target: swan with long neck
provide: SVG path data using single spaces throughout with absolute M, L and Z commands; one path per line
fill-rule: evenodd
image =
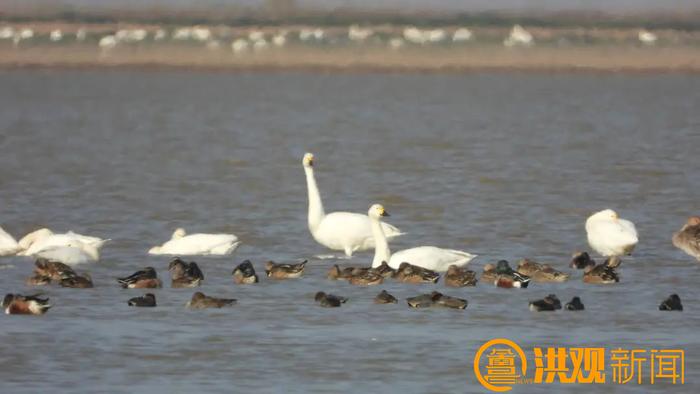
M 372 264 L 373 268 L 379 267 L 383 262 L 387 262 L 390 267 L 396 269 L 404 262 L 438 272 L 446 272 L 451 265 L 459 267 L 466 265 L 477 256 L 463 251 L 449 249 L 445 249 L 432 246 L 422 246 L 403 250 L 392 254 L 389 248 L 382 226 L 381 218 L 389 215 L 383 206 L 379 204 L 375 204 L 370 207 L 368 213 L 371 223 L 372 232 L 375 239 L 375 253 Z
M 332 250 L 343 251 L 347 256 L 351 256 L 356 251 L 370 250 L 375 244 L 371 229 L 369 217 L 363 214 L 347 212 L 334 212 L 326 215 L 314 174 L 314 156 L 310 153 L 305 153 L 302 162 L 306 176 L 308 196 L 308 227 L 313 238 L 320 244 Z M 389 240 L 402 234 L 398 228 L 386 223 L 381 223 L 382 229 Z

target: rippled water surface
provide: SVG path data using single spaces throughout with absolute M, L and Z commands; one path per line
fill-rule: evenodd
M 483 391 L 471 369 L 474 353 L 488 338 L 512 338 L 528 351 L 538 345 L 686 349 L 686 384 L 671 391 L 695 391 L 700 381 L 700 344 L 698 308 L 700 266 L 670 244 L 670 236 L 690 214 L 699 214 L 700 78 L 680 75 L 568 75 L 480 74 L 463 75 L 307 74 L 235 74 L 123 71 L 4 71 L 0 73 L 0 224 L 16 237 L 42 226 L 112 238 L 99 263 L 79 268 L 93 274 L 95 289 L 42 288 L 55 306 L 45 317 L 0 316 L 0 391 L 6 393 L 64 391 L 119 392 L 464 392 Z M 382 202 L 392 214 L 391 222 L 408 233 L 391 245 L 395 250 L 424 244 L 463 249 L 481 255 L 470 264 L 476 270 L 496 259 L 534 258 L 566 271 L 571 252 L 587 247 L 583 223 L 589 213 L 609 206 L 637 224 L 641 241 L 633 256 L 623 262 L 621 284 L 610 286 L 583 285 L 578 271 L 565 284 L 534 284 L 526 290 L 504 290 L 482 283 L 473 288 L 447 289 L 442 285 L 403 285 L 392 282 L 366 289 L 324 279 L 333 260 L 313 257 L 328 252 L 312 240 L 306 226 L 306 190 L 300 157 L 307 151 L 316 153 L 316 173 L 327 210 L 366 211 L 371 202 Z M 136 310 L 125 303 L 141 291 L 119 289 L 114 279 L 151 264 L 168 283 L 167 258 L 146 255 L 146 249 L 165 240 L 180 225 L 193 232 L 233 232 L 245 243 L 232 257 L 197 259 L 207 278 L 200 289 L 207 294 L 237 298 L 240 304 L 231 309 L 190 311 L 183 308 L 193 289 L 157 289 L 158 308 Z M 309 257 L 307 273 L 300 280 L 233 286 L 230 272 L 242 259 L 251 259 L 260 272 L 265 260 L 290 261 Z M 470 300 L 467 310 L 409 310 L 403 299 L 434 289 Z M 33 292 L 23 284 L 33 267 L 30 259 L 1 258 L 0 289 L 4 292 Z M 576 294 L 584 300 L 586 312 L 529 313 L 526 302 L 551 293 L 566 301 Z M 330 310 L 314 306 L 312 296 L 320 289 L 351 298 L 343 308 Z M 656 306 L 673 291 L 682 296 L 686 310 L 682 313 L 661 313 Z M 598 386 L 556 386 L 558 390 L 632 392 L 640 387 Z M 382 288 L 403 300 L 398 305 L 372 305 L 371 300 Z M 369 264 L 372 252 L 364 252 L 341 264 Z M 520 386 L 517 392 L 546 392 L 552 386 Z M 671 389 L 665 385 L 643 388 L 662 392 Z

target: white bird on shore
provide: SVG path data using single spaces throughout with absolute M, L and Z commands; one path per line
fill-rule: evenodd
M 351 256 L 356 251 L 367 250 L 373 248 L 375 244 L 369 217 L 363 214 L 347 212 L 334 212 L 327 215 L 324 210 L 319 190 L 316 183 L 313 167 L 314 156 L 310 153 L 305 153 L 302 162 L 306 176 L 308 197 L 308 226 L 312 236 L 320 244 L 330 249 L 343 251 L 347 256 Z M 399 229 L 386 223 L 382 223 L 385 232 L 390 239 L 402 234 Z
M 232 253 L 240 244 L 237 237 L 232 234 L 208 234 L 200 233 L 187 235 L 184 229 L 178 227 L 173 234 L 170 240 L 159 246 L 155 246 L 148 251 L 149 254 L 158 255 L 227 255 Z
M 13 236 L 8 233 L 0 226 L 0 256 L 7 256 L 14 255 L 21 250 L 20 246 Z
M 530 46 L 534 44 L 534 40 L 532 34 L 519 25 L 515 25 L 510 32 L 509 36 L 505 39 L 503 43 L 506 47 L 521 46 Z
M 452 40 L 454 42 L 462 42 L 471 40 L 473 36 L 473 34 L 469 29 L 465 28 L 459 28 L 453 33 Z
M 79 41 L 83 41 L 86 39 L 87 35 L 87 33 L 85 29 L 83 28 L 79 28 L 76 33 L 76 40 Z
M 240 38 L 235 40 L 234 40 L 231 45 L 231 46 L 233 53 L 237 55 L 248 51 L 250 45 L 248 41 L 245 39 Z
M 619 218 L 618 214 L 614 211 L 610 209 L 605 209 L 590 216 L 586 221 L 585 226 L 589 245 L 597 252 L 601 255 L 607 257 L 617 257 L 630 254 L 638 242 L 638 235 L 634 224 L 630 221 Z
M 52 42 L 56 42 L 61 40 L 63 36 L 62 31 L 57 29 L 52 31 L 51 30 L 50 36 L 51 37 L 49 37 Z
M 658 39 L 657 35 L 649 31 L 643 29 L 638 32 L 638 40 L 642 43 L 646 45 L 654 45 Z
M 373 204 L 368 211 L 368 216 L 371 221 L 372 232 L 375 240 L 375 253 L 372 264 L 373 268 L 379 267 L 385 261 L 392 269 L 398 269 L 401 264 L 405 262 L 438 272 L 445 272 L 451 264 L 460 267 L 466 265 L 477 256 L 469 253 L 457 250 L 439 248 L 432 246 L 421 246 L 403 250 L 392 254 L 390 251 L 382 226 L 381 218 L 389 215 L 381 204 Z
M 108 36 L 104 36 L 99 40 L 98 45 L 100 49 L 104 52 L 108 51 L 116 47 L 118 42 L 115 36 L 113 35 L 106 35 Z

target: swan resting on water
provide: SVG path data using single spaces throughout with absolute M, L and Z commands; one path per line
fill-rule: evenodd
M 590 216 L 587 220 L 585 225 L 588 241 L 591 247 L 602 256 L 609 257 L 617 257 L 631 254 L 638 242 L 638 235 L 634 224 L 630 221 L 621 219 L 617 213 L 610 209 L 605 209 Z
M 320 244 L 330 249 L 342 251 L 349 257 L 356 251 L 370 250 L 376 245 L 372 233 L 369 216 L 363 214 L 347 212 L 336 212 L 325 214 L 319 190 L 315 179 L 313 166 L 314 160 L 313 154 L 305 153 L 302 162 L 306 176 L 309 203 L 308 210 L 308 226 L 312 236 Z M 386 223 L 380 223 L 387 240 L 403 234 L 398 228 Z
M 158 255 L 230 255 L 240 244 L 237 237 L 232 234 L 208 234 L 200 233 L 187 235 L 184 229 L 178 228 L 174 232 L 170 240 L 159 246 L 155 246 L 148 251 L 149 254 Z
M 407 249 L 391 254 L 387 241 L 382 228 L 380 219 L 389 215 L 381 204 L 375 204 L 370 207 L 368 212 L 376 245 L 375 250 L 375 255 L 372 264 L 373 268 L 379 267 L 383 262 L 387 262 L 390 267 L 394 269 L 398 269 L 401 263 L 405 262 L 437 272 L 446 272 L 451 265 L 459 267 L 466 265 L 477 256 L 463 251 L 439 248 L 432 246 L 423 246 Z
M 0 226 L 0 256 L 6 256 L 15 255 L 21 249 L 14 237 L 8 233 Z

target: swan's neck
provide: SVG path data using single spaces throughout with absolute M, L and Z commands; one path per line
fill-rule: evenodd
M 308 204 L 308 224 L 311 231 L 314 232 L 319 226 L 325 215 L 325 214 L 320 194 L 314 175 L 313 168 L 307 167 L 305 169 L 307 185 L 309 206 Z
M 391 255 L 388 243 L 382 228 L 380 220 L 377 218 L 370 216 L 370 222 L 375 245 L 375 253 L 372 264 L 373 268 L 379 267 L 385 260 L 388 264 L 390 259 Z

